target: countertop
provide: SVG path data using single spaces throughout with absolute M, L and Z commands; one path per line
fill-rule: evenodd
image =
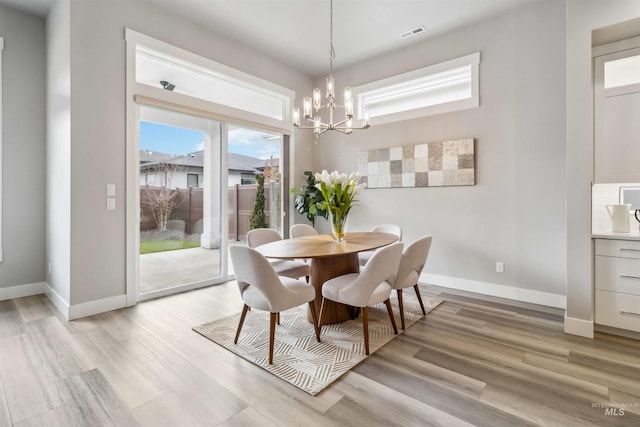
M 592 238 L 604 239 L 627 240 L 635 240 L 640 241 L 640 230 L 637 224 L 633 224 L 629 233 L 625 233 L 613 232 L 614 231 L 604 229 L 600 230 L 592 230 Z M 634 228 L 633 225 L 637 225 Z

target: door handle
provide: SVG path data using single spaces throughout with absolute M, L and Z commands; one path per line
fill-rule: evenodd
M 620 278 L 632 279 L 636 279 L 640 280 L 640 277 L 636 276 L 626 275 L 620 275 Z

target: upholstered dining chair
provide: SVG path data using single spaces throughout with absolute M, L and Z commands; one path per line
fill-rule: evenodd
M 278 275 L 296 279 L 302 277 L 306 277 L 307 282 L 309 282 L 310 269 L 310 265 L 303 261 L 282 259 L 268 259 Z M 262 245 L 283 239 L 276 230 L 264 228 L 250 230 L 247 234 L 247 245 L 251 248 L 256 248 Z
M 365 354 L 369 355 L 368 310 L 369 306 L 384 302 L 395 334 L 398 333 L 390 301 L 391 286 L 390 281 L 397 273 L 404 244 L 397 242 L 376 251 L 372 256 L 366 269 L 359 273 L 349 273 L 329 280 L 322 285 L 322 298 L 319 328 L 321 330 L 326 310 L 326 301 L 328 300 L 360 308 L 362 309 L 363 330 L 365 346 Z
M 402 229 L 400 226 L 393 224 L 378 224 L 371 229 L 372 232 L 380 232 L 392 234 L 397 236 L 399 241 L 403 240 L 402 239 Z M 359 262 L 360 266 L 365 266 L 369 260 L 376 251 L 367 251 L 365 252 L 361 252 L 358 254 Z
M 307 224 L 295 224 L 290 227 L 290 236 L 291 238 L 311 236 L 318 235 L 318 231 L 313 227 Z M 310 260 L 302 259 L 303 262 L 310 264 Z
M 432 237 L 429 236 L 418 239 L 405 248 L 402 254 L 398 271 L 392 283 L 392 288 L 396 289 L 400 314 L 401 324 L 402 329 L 405 330 L 405 321 L 402 290 L 406 288 L 413 287 L 415 291 L 423 314 L 427 314 L 426 313 L 419 289 L 418 284 L 419 277 L 422 271 L 427 259 L 432 241 Z
M 307 224 L 295 224 L 290 227 L 290 236 L 291 238 L 311 236 L 319 234 L 317 230 L 313 227 Z
M 280 312 L 303 304 L 308 303 L 311 311 L 316 338 L 320 343 L 320 338 L 317 315 L 314 304 L 315 294 L 315 288 L 311 285 L 302 281 L 286 277 L 279 277 L 269 261 L 257 250 L 241 245 L 232 245 L 229 249 L 231 260 L 234 268 L 236 280 L 244 304 L 234 341 L 237 344 L 246 315 L 250 308 L 270 312 L 269 335 L 269 364 L 273 364 L 273 356 L 275 337 L 275 327 Z

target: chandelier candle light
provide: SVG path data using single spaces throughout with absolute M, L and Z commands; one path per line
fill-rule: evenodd
M 313 90 L 313 97 L 303 97 L 303 116 L 311 126 L 301 126 L 300 122 L 301 120 L 300 109 L 297 107 L 293 109 L 293 123 L 294 127 L 302 129 L 313 129 L 314 133 L 316 137 L 324 133 L 329 130 L 334 130 L 348 135 L 351 134 L 353 129 L 368 129 L 370 125 L 369 117 L 365 112 L 361 127 L 353 127 L 353 113 L 354 107 L 352 91 L 350 87 L 344 88 L 344 105 L 338 105 L 335 101 L 335 87 L 333 73 L 333 61 L 335 58 L 335 53 L 333 43 L 333 0 L 330 0 L 330 74 L 326 81 L 326 95 L 327 103 L 322 106 L 322 98 L 321 91 L 318 87 Z M 345 118 L 334 124 L 334 108 L 344 108 Z M 320 110 L 325 108 L 329 111 L 329 118 L 328 123 L 322 122 L 321 118 L 318 114 Z M 315 111 L 316 115 L 312 116 L 312 107 Z
M 315 178 L 317 182 L 316 186 L 320 191 L 325 199 L 321 202 L 318 202 L 318 208 L 326 210 L 329 212 L 332 231 L 336 242 L 345 242 L 346 229 L 348 216 L 351 208 L 357 203 L 356 196 L 359 191 L 367 185 L 363 183 L 358 184 L 360 177 L 357 173 L 353 173 L 348 176 L 335 171 L 328 173 L 326 169 L 320 173 L 316 173 Z

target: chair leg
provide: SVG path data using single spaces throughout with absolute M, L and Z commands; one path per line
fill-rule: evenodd
M 398 335 L 398 332 L 393 313 L 391 303 L 389 298 L 385 302 L 387 309 L 391 322 L 394 332 L 394 334 Z
M 414 287 L 420 306 L 422 310 L 423 315 L 426 315 L 426 312 L 424 306 L 419 289 L 419 288 L 418 284 L 415 284 Z
M 308 274 L 306 277 L 305 275 L 306 283 L 309 283 L 310 279 L 310 277 Z
M 276 313 L 276 321 L 277 325 L 280 325 L 280 313 L 278 313 L 280 312 Z
M 311 312 L 314 329 L 316 336 L 318 342 L 321 342 L 320 337 L 320 331 L 318 325 L 318 321 L 317 314 L 315 309 L 314 300 L 313 300 L 309 302 L 310 312 L 311 310 Z
M 269 343 L 269 364 L 273 364 L 273 353 L 274 349 L 275 331 L 277 313 L 270 313 L 270 320 Z
M 400 314 L 400 317 L 402 330 L 405 330 L 405 320 L 403 302 L 403 294 L 402 289 L 397 289 L 397 296 Z
M 363 329 L 365 348 L 365 355 L 369 355 L 369 343 L 368 322 L 368 307 L 363 307 L 362 310 Z
M 236 335 L 234 340 L 234 344 L 238 344 L 237 343 L 246 315 L 250 308 L 248 305 L 244 304 L 243 308 L 239 322 Z
M 324 321 L 324 319 L 326 312 L 326 300 L 323 296 L 321 304 L 320 317 L 318 323 L 318 327 L 320 332 L 321 332 Z M 313 302 L 314 301 L 310 302 L 313 303 Z

